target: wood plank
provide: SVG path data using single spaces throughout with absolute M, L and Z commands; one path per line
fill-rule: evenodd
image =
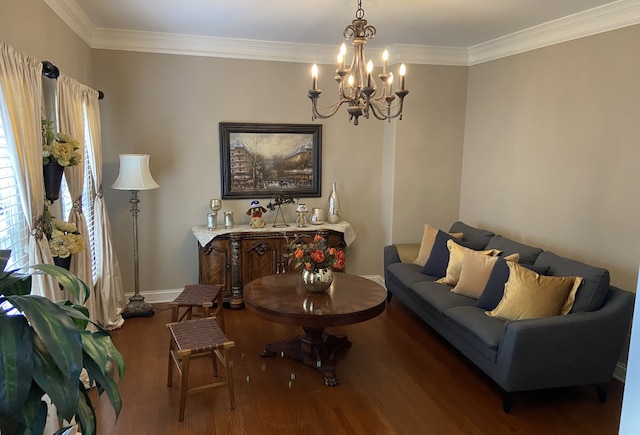
M 610 384 L 607 403 L 597 402 L 596 389 L 590 386 L 530 392 L 516 394 L 511 414 L 503 413 L 501 391 L 494 383 L 397 300 L 392 300 L 384 313 L 366 322 L 326 330 L 333 334 L 346 334 L 354 344 L 351 348 L 340 351 L 336 358 L 340 386 L 326 388 L 320 371 L 286 358 L 264 358 L 259 355 L 265 343 L 288 338 L 302 332 L 293 326 L 277 324 L 258 318 L 246 310 L 225 310 L 226 335 L 237 343 L 232 354 L 236 393 L 236 410 L 230 410 L 226 388 L 188 395 L 184 422 L 178 422 L 179 381 L 175 373 L 173 387 L 166 387 L 169 337 L 165 324 L 170 321 L 171 312 L 167 304 L 155 304 L 156 316 L 149 318 L 129 318 L 121 329 L 112 332 L 114 342 L 125 358 L 126 372 L 120 388 L 123 399 L 123 409 L 117 422 L 106 397 L 97 397 L 98 433 L 105 434 L 311 434 L 493 434 L 617 434 L 621 409 L 623 385 L 616 380 Z M 191 384 L 210 382 L 211 366 L 207 358 L 192 362 Z

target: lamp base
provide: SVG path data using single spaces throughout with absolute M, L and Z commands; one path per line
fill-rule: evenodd
M 130 302 L 125 306 L 125 308 L 121 314 L 123 318 L 140 317 L 150 317 L 154 315 L 154 310 L 152 306 L 144 301 L 144 297 L 137 295 L 135 295 L 130 298 Z

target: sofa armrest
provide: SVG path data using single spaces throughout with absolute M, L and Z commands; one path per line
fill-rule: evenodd
M 507 322 L 497 358 L 496 380 L 507 391 L 517 391 L 576 385 L 608 383 L 612 376 L 629 329 L 633 310 L 634 294 L 612 287 L 601 310 L 545 318 Z
M 420 247 L 420 243 L 399 243 L 390 245 L 384 247 L 384 262 L 385 270 L 388 265 L 399 262 L 408 263 L 412 263 L 417 258 Z

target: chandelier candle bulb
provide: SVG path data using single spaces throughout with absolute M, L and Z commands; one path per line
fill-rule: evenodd
M 387 72 L 388 59 L 389 55 L 388 50 L 385 49 L 383 53 L 383 74 L 386 74 Z
M 402 64 L 401 65 L 399 70 L 400 78 L 400 89 L 401 91 L 404 90 L 405 85 L 405 81 L 406 67 L 404 63 Z
M 315 63 L 312 67 L 311 71 L 312 77 L 312 88 L 313 90 L 317 90 L 317 82 L 318 72 L 318 68 L 316 64 Z
M 373 70 L 373 65 L 372 60 L 369 60 L 367 64 L 367 87 L 370 88 L 371 86 L 371 74 Z

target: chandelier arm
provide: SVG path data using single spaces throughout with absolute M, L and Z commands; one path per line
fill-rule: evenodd
M 329 106 L 324 106 L 318 103 L 317 100 L 312 100 L 312 117 L 315 119 L 327 119 L 334 115 L 340 108 L 344 104 L 350 100 L 340 100 L 333 104 Z M 320 110 L 327 110 L 329 111 L 321 114 Z

